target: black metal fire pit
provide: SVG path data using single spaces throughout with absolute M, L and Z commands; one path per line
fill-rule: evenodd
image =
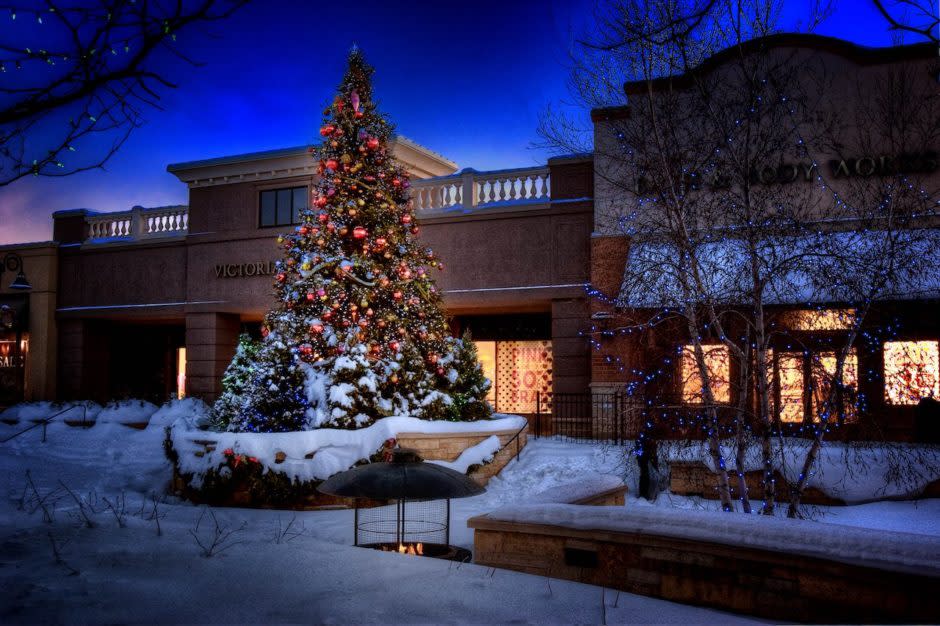
M 376 463 L 360 466 L 333 476 L 319 486 L 319 491 L 331 495 L 355 499 L 355 546 L 454 560 L 470 560 L 471 551 L 450 545 L 450 499 L 473 496 L 485 492 L 484 488 L 459 472 L 435 464 L 425 463 L 413 450 L 395 449 L 391 462 Z M 363 500 L 391 501 L 387 506 L 369 507 L 360 506 Z

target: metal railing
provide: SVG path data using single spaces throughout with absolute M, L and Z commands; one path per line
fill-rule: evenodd
M 587 393 L 556 393 L 544 395 L 537 392 L 536 401 L 536 412 L 532 420 L 532 434 L 537 438 L 550 437 L 570 442 L 622 444 L 633 439 L 636 426 L 632 419 L 639 409 L 632 404 L 623 393 Z
M 43 428 L 42 441 L 45 444 L 47 437 L 47 427 L 50 422 L 56 418 L 66 413 L 75 409 L 82 409 L 82 418 L 81 427 L 86 427 L 87 417 L 87 406 L 83 404 L 68 407 L 49 417 L 36 422 L 30 426 L 0 441 L 0 443 L 6 443 L 15 438 L 40 426 Z

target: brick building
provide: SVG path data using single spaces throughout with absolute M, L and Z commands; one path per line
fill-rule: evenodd
M 272 264 L 279 256 L 276 234 L 293 226 L 314 182 L 315 162 L 303 147 L 172 164 L 167 169 L 189 187 L 189 205 L 100 214 L 83 209 L 55 213 L 52 242 L 0 246 L 0 254 L 18 253 L 32 288 L 27 292 L 8 289 L 12 273 L 3 273 L 0 297 L 7 321 L 0 331 L 0 406 L 21 400 L 141 397 L 159 401 L 180 393 L 214 400 L 240 332 L 258 333 L 262 317 L 272 302 Z M 629 107 L 594 110 L 595 153 L 550 159 L 545 166 L 488 172 L 463 169 L 444 157 L 399 136 L 393 151 L 410 173 L 422 241 L 444 261 L 445 271 L 436 274 L 455 333 L 470 329 L 495 388 L 492 399 L 500 412 L 532 413 L 542 408 L 548 394 L 620 393 L 631 381 L 630 370 L 649 362 L 653 355 L 681 347 L 682 337 L 663 335 L 650 339 L 616 336 L 593 350 L 588 339 L 624 313 L 621 289 L 632 246 L 642 245 L 645 233 L 623 233 L 617 219 L 630 201 L 613 181 L 617 176 L 611 158 L 617 122 L 632 114 Z M 774 39 L 771 47 L 809 57 L 829 68 L 834 76 L 876 80 L 880 68 L 901 65 L 915 69 L 922 80 L 937 80 L 927 72 L 937 53 L 925 45 L 873 50 L 826 38 L 801 36 Z M 905 346 L 878 346 L 859 356 L 856 367 L 884 370 L 890 350 L 915 348 L 918 372 L 930 378 L 916 394 L 937 396 L 940 325 L 937 285 L 904 300 L 881 304 L 875 316 L 905 320 Z M 914 395 L 894 403 L 886 387 L 866 390 L 898 439 L 913 437 Z M 670 379 L 670 402 L 682 403 L 681 372 L 677 369 Z M 703 63 L 705 69 L 722 67 L 722 53 Z M 938 183 L 935 151 L 929 178 Z M 839 101 L 852 101 L 846 83 Z M 604 297 L 587 297 L 586 285 Z M 794 392 L 808 405 L 805 389 Z

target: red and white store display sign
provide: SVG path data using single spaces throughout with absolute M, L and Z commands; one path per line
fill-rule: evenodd
M 536 413 L 537 394 L 541 394 L 541 400 L 544 406 L 548 405 L 552 388 L 552 373 L 553 361 L 551 340 L 539 340 L 535 341 L 497 341 L 496 361 L 497 399 L 496 405 L 498 411 L 508 413 Z

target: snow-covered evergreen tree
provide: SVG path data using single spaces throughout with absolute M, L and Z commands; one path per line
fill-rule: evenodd
M 214 428 L 222 430 L 227 428 L 232 417 L 240 413 L 240 406 L 251 383 L 255 366 L 255 361 L 259 348 L 259 343 L 246 333 L 242 333 L 239 337 L 235 354 L 231 362 L 224 372 L 222 379 L 222 393 L 214 405 L 211 416 L 211 423 Z
M 358 428 L 386 415 L 405 414 L 427 419 L 461 418 L 464 407 L 477 419 L 490 413 L 476 366 L 468 364 L 468 347 L 450 336 L 443 312 L 441 299 L 429 271 L 443 266 L 430 250 L 418 246 L 414 209 L 408 197 L 409 176 L 391 154 L 389 143 L 394 130 L 372 100 L 371 70 L 358 49 L 353 51 L 336 99 L 325 112 L 322 147 L 314 151 L 320 177 L 308 209 L 301 211 L 301 224 L 277 240 L 285 252 L 274 281 L 278 304 L 265 316 L 264 339 L 256 357 L 252 383 L 236 404 L 238 414 L 231 417 L 229 429 L 256 431 L 283 431 L 323 426 Z

